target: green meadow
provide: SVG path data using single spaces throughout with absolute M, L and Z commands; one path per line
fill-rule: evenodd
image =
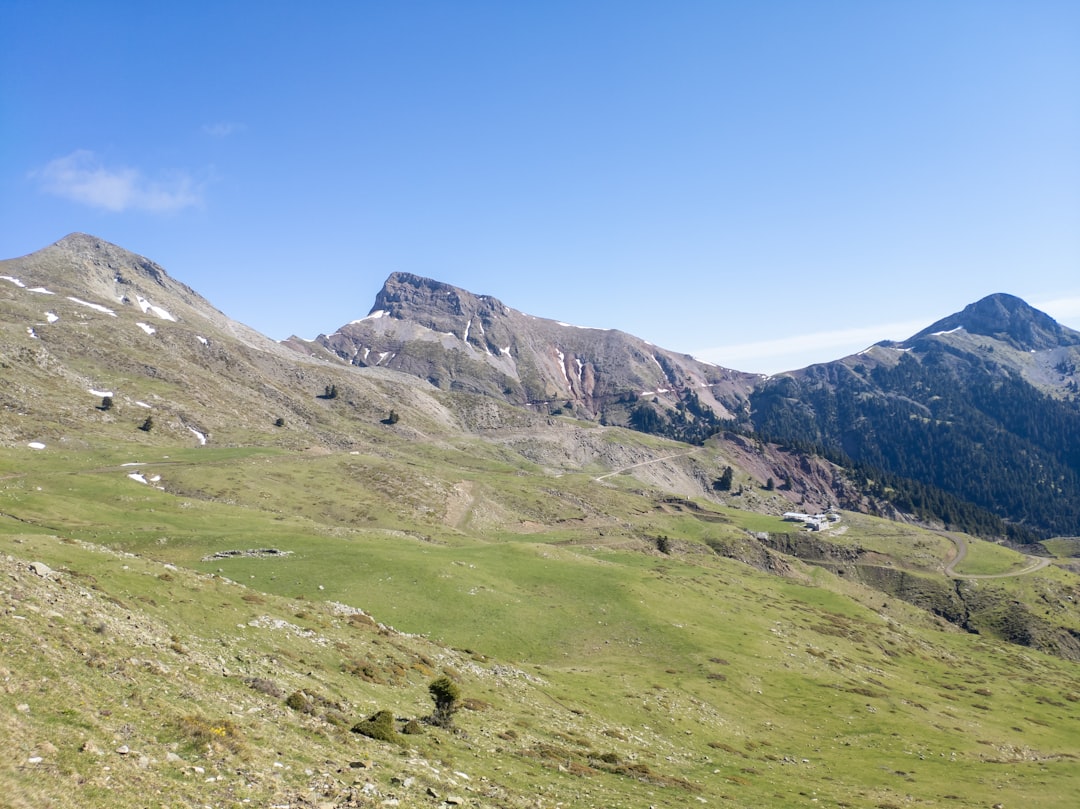
M 470 807 L 761 806 L 907 807 L 1072 806 L 1080 788 L 1080 677 L 1075 662 L 962 628 L 829 569 L 787 558 L 783 576 L 713 552 L 749 541 L 748 532 L 791 532 L 791 522 L 709 503 L 676 500 L 631 478 L 551 473 L 504 448 L 461 442 L 444 445 L 389 440 L 363 451 L 104 445 L 73 450 L 0 450 L 0 542 L 6 565 L 1 652 L 8 759 L 0 777 L 11 806 L 276 805 L 438 805 L 454 794 Z M 954 545 L 936 532 L 846 513 L 827 541 L 860 548 L 899 568 L 939 577 Z M 456 732 L 429 727 L 392 744 L 349 732 L 351 725 L 383 708 L 403 720 L 429 714 L 428 682 L 443 672 L 457 680 L 469 704 L 455 716 Z M 1076 626 L 1075 574 L 1055 566 L 991 584 L 1027 604 L 1061 592 L 1059 624 Z M 1016 573 L 1027 561 L 1016 552 L 969 539 L 963 574 Z M 285 698 L 302 690 L 312 711 L 290 709 Z M 55 580 L 27 571 L 35 560 L 53 568 Z

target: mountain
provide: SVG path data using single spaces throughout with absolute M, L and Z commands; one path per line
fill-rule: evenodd
M 994 294 L 934 324 L 901 343 L 882 342 L 857 355 L 778 376 L 760 384 L 752 395 L 748 426 L 769 439 L 814 448 L 843 463 L 849 459 L 866 467 L 878 491 L 897 484 L 886 475 L 915 481 L 959 498 L 1010 521 L 1016 538 L 1080 533 L 1080 335 L 1011 295 Z M 905 485 L 908 490 L 895 499 L 900 508 L 936 516 L 973 530 L 979 517 L 959 515 L 956 504 L 943 504 L 935 492 Z
M 1080 342 L 1080 333 L 1062 326 L 1045 313 L 1035 309 L 1015 296 L 1000 293 L 988 296 L 957 313 L 938 321 L 912 337 L 908 342 L 913 342 L 925 337 L 936 336 L 963 330 L 972 335 L 987 337 L 1021 351 L 1036 352 L 1077 346 Z
M 301 352 L 359 366 L 393 368 L 449 390 L 470 391 L 542 412 L 571 414 L 696 444 L 730 429 L 863 467 L 855 477 L 868 478 L 862 495 L 926 519 L 989 536 L 1007 536 L 1024 543 L 1055 534 L 1080 535 L 1080 419 L 1078 415 L 1080 336 L 1012 295 L 993 294 L 933 324 L 902 343 L 882 342 L 857 355 L 768 378 L 721 368 L 652 345 L 623 332 L 589 329 L 529 316 L 497 300 L 414 275 L 395 273 L 388 278 L 368 315 L 310 343 L 293 338 L 287 344 Z M 834 491 L 833 501 L 854 504 L 849 492 Z M 778 466 L 778 479 L 791 480 Z
M 1046 540 L 1025 553 L 959 533 L 891 506 L 913 483 L 894 475 L 879 493 L 866 488 L 872 468 L 772 443 L 747 428 L 753 410 L 743 407 L 731 422 L 696 414 L 690 387 L 678 400 L 639 395 L 630 412 L 731 427 L 694 444 L 601 423 L 582 400 L 562 413 L 451 385 L 443 387 L 392 368 L 354 366 L 317 343 L 283 347 L 233 321 L 148 259 L 85 235 L 0 264 L 0 679 L 7 710 L 0 726 L 0 803 L 13 809 L 37 807 L 270 806 L 352 809 L 389 806 L 594 807 L 948 805 L 963 809 L 1024 803 L 1067 809 L 1080 788 L 1074 706 L 1080 698 L 1079 542 Z M 870 353 L 787 380 L 789 384 L 924 364 L 935 343 L 947 369 L 967 368 L 964 330 Z M 995 338 L 992 355 L 1036 393 L 1065 403 L 1071 394 L 1039 357 Z M 439 709 L 437 694 L 457 694 L 456 711 Z
M 793 480 L 792 488 L 771 497 L 777 513 L 798 502 L 820 509 L 838 500 L 836 471 L 829 463 L 777 451 L 749 451 L 742 440 L 690 455 L 679 445 L 657 442 L 639 434 L 603 428 L 588 420 L 551 418 L 550 409 L 523 408 L 475 391 L 484 385 L 465 376 L 449 390 L 390 367 L 349 365 L 317 343 L 292 342 L 286 347 L 233 320 L 151 260 L 86 234 L 73 234 L 31 255 L 0 261 L 0 359 L 6 384 L 0 390 L 0 441 L 10 444 L 83 445 L 87 434 L 124 442 L 133 437 L 149 445 L 178 441 L 200 446 L 244 445 L 254 439 L 291 449 L 329 450 L 354 449 L 389 431 L 438 445 L 447 431 L 492 443 L 556 473 L 589 467 L 599 475 L 628 467 L 628 474 L 679 496 L 710 496 L 713 483 L 730 464 L 763 483 L 769 476 Z M 517 319 L 572 339 L 577 330 L 518 314 Z M 648 360 L 656 375 L 669 353 L 653 349 Z M 614 347 L 648 345 L 615 333 Z M 723 370 L 702 365 L 710 379 L 726 380 Z M 534 337 L 525 334 L 508 339 L 523 344 Z M 153 430 L 137 430 L 150 417 Z M 750 491 L 743 502 L 759 502 Z M 400 421 L 388 425 L 392 412 Z
M 542 412 L 570 410 L 579 417 L 614 424 L 632 424 L 635 418 L 668 425 L 671 437 L 698 440 L 715 431 L 717 420 L 730 419 L 744 408 L 757 376 L 726 369 L 657 347 L 623 332 L 582 327 L 526 315 L 495 299 L 410 274 L 394 273 L 387 279 L 368 315 L 316 339 L 315 344 L 339 359 L 356 366 L 389 368 L 417 376 L 440 388 L 479 393 Z M 305 353 L 313 350 L 310 345 L 291 337 L 288 344 Z

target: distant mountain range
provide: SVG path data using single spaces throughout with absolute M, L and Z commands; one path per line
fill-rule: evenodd
M 868 509 L 894 508 L 928 521 L 1025 542 L 1051 535 L 1080 535 L 1080 335 L 1011 295 L 990 295 L 899 343 L 882 342 L 852 356 L 771 377 L 730 370 L 661 348 L 621 331 L 584 328 L 527 315 L 496 300 L 415 275 L 391 274 L 367 315 L 311 342 L 294 337 L 279 344 L 230 319 L 154 263 L 90 236 L 75 234 L 30 256 L 0 262 L 0 290 L 8 290 L 2 362 L 21 370 L 2 394 L 7 412 L 25 411 L 27 401 L 47 398 L 50 361 L 71 377 L 85 367 L 84 387 L 96 390 L 90 367 L 109 367 L 112 378 L 148 377 L 191 385 L 188 404 L 174 400 L 175 425 L 204 434 L 215 428 L 213 412 L 230 412 L 243 423 L 260 424 L 275 417 L 315 426 L 327 441 L 336 428 L 310 403 L 309 391 L 327 379 L 341 385 L 356 408 L 385 409 L 395 390 L 419 386 L 508 404 L 543 420 L 560 415 L 605 425 L 624 426 L 697 445 L 710 441 L 733 446 L 777 446 L 848 469 L 847 483 L 827 483 L 815 464 L 816 497 Z M 57 362 L 62 344 L 39 339 L 36 353 L 29 342 L 47 335 L 54 317 L 82 323 L 83 339 L 66 347 L 84 357 Z M 796 465 L 772 455 L 758 467 L 780 490 L 810 492 Z M 121 309 L 131 314 L 107 332 L 88 322 L 116 317 Z M 170 352 L 147 355 L 139 346 L 152 337 Z M 369 369 L 364 375 L 340 376 L 349 367 Z M 22 436 L 9 424 L 0 441 Z M 68 404 L 49 401 L 61 420 Z M 376 385 L 370 368 L 384 374 Z
M 768 378 L 716 366 L 656 347 L 623 332 L 586 329 L 526 315 L 493 299 L 413 275 L 392 274 L 368 315 L 306 345 L 292 337 L 291 346 L 356 365 L 387 367 L 420 377 L 439 387 L 472 391 L 548 412 L 565 413 L 697 443 L 724 429 L 754 435 L 822 454 L 844 465 L 859 464 L 877 496 L 894 496 L 903 509 L 985 533 L 1006 530 L 990 514 L 1010 522 L 1013 538 L 1031 540 L 1035 535 L 1080 533 L 1080 335 L 1012 295 L 993 294 L 931 325 L 903 343 L 881 342 L 857 355 Z

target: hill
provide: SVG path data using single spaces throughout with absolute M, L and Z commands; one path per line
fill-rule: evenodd
M 847 488 L 839 466 L 742 435 L 717 435 L 701 446 L 511 405 L 495 397 L 443 389 L 393 369 L 357 367 L 285 349 L 235 324 L 167 275 L 137 271 L 144 259 L 105 245 L 82 254 L 79 237 L 0 268 L 0 358 L 9 386 L 0 415 L 0 673 L 4 703 L 0 792 L 11 807 L 190 805 L 585 807 L 768 806 L 1011 805 L 1069 806 L 1080 784 L 1073 707 L 1080 698 L 1078 581 L 1072 542 L 1048 543 L 1044 565 L 999 545 L 845 510 L 817 532 L 779 517 Z M 451 728 L 438 726 L 429 686 L 445 675 L 461 690 Z M 125 297 L 109 286 L 115 271 L 134 288 Z M 713 487 L 730 465 L 730 489 Z

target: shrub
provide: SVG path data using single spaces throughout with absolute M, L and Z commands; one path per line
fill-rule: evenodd
M 293 692 L 286 698 L 285 702 L 286 706 L 293 710 L 312 715 L 315 711 L 315 702 L 309 695 L 302 691 L 298 690 Z
M 453 725 L 453 715 L 460 706 L 461 695 L 459 686 L 447 676 L 441 676 L 430 683 L 428 690 L 435 704 L 435 711 L 427 720 L 432 724 L 439 727 L 448 728 Z
M 283 417 L 278 417 L 274 422 L 274 426 L 279 427 L 285 427 L 285 421 Z
M 153 427 L 153 420 L 151 416 L 147 416 L 143 423 L 140 425 L 139 429 L 145 432 L 149 432 Z
M 380 710 L 369 718 L 354 725 L 351 730 L 356 733 L 381 741 L 400 743 L 400 739 L 394 727 L 394 716 L 389 710 Z
M 188 715 L 179 720 L 179 729 L 190 742 L 199 746 L 205 746 L 208 751 L 214 752 L 223 750 L 236 754 L 244 753 L 244 745 L 238 725 L 229 720 L 210 720 L 200 715 Z
M 734 471 L 732 467 L 726 465 L 720 477 L 713 482 L 713 489 L 719 491 L 730 491 L 732 486 Z
M 342 671 L 359 678 L 367 682 L 378 684 L 384 684 L 385 680 L 377 666 L 367 661 L 353 659 L 342 664 Z

